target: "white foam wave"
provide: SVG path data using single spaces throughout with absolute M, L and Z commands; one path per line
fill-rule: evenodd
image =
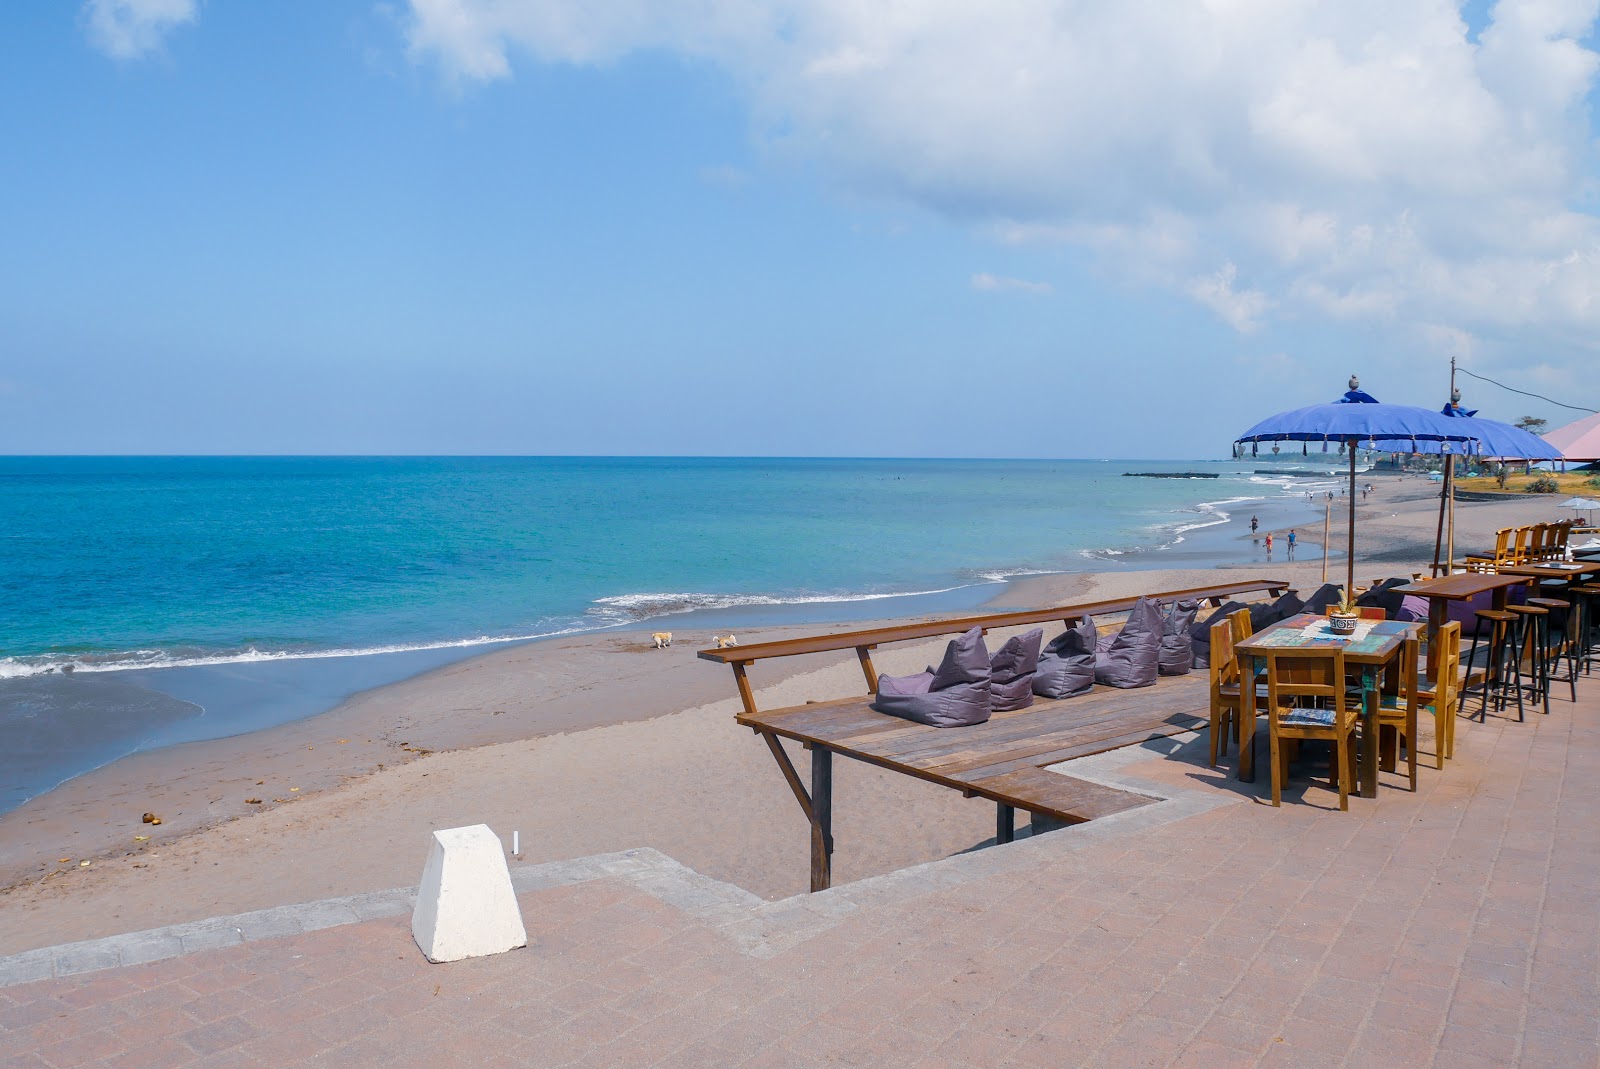
M 196 655 L 183 655 L 157 650 L 141 650 L 75 657 L 0 657 L 0 680 L 29 677 L 63 671 L 90 673 L 282 661 L 326 659 L 496 645 L 529 641 L 603 629 L 617 624 L 598 624 L 589 626 L 502 636 L 483 636 L 443 641 L 347 648 L 284 651 L 247 648 L 243 650 Z
M 639 593 L 597 598 L 587 613 L 591 616 L 623 622 L 635 622 L 656 617 L 697 611 L 740 607 L 863 602 L 950 592 L 971 584 L 961 584 L 954 586 L 926 590 L 879 593 L 837 593 L 783 596 L 760 594 L 720 594 L 691 592 Z
M 988 581 L 1001 583 L 1009 582 L 1012 578 L 1041 575 L 1061 574 L 1060 569 L 1045 569 L 1017 568 L 1015 569 L 1003 569 L 980 572 L 976 573 L 978 577 Z

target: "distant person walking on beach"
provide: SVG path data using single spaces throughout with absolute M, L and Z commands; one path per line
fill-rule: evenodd
M 1257 533 L 1258 525 L 1258 519 L 1254 514 L 1250 521 L 1250 528 L 1253 536 Z
M 1287 535 L 1287 559 L 1291 561 L 1295 559 L 1295 550 L 1297 537 L 1295 529 L 1291 529 Z
M 1273 548 L 1273 536 L 1269 531 L 1265 537 L 1265 546 L 1267 558 L 1270 562 Z

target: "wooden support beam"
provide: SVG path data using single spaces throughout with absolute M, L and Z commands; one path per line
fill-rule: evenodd
M 869 694 L 876 694 L 878 675 L 871 659 L 870 652 L 876 646 L 868 645 L 856 646 L 856 650 L 866 681 Z
M 832 751 L 821 745 L 812 749 L 811 760 L 812 785 L 811 798 L 813 816 L 812 837 L 811 892 L 827 890 L 831 885 L 831 856 L 834 849 L 831 831 L 832 775 Z
M 797 800 L 808 823 L 815 824 L 812 802 L 784 748 L 778 738 L 770 732 L 760 731 L 761 736 L 767 744 Z
M 735 661 L 731 665 L 736 681 L 738 692 L 747 714 L 753 716 L 758 712 L 753 694 L 753 690 L 746 676 L 746 669 L 748 662 Z
M 997 844 L 1007 844 L 1014 841 L 1015 816 L 1014 807 L 1005 803 L 997 803 L 997 823 L 996 838 Z

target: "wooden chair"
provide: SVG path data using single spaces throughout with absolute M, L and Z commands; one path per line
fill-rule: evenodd
M 1418 710 L 1433 715 L 1436 753 L 1436 768 L 1442 769 L 1446 759 L 1452 759 L 1460 684 L 1461 644 L 1461 623 L 1452 620 L 1440 628 L 1437 641 L 1438 661 L 1435 680 L 1431 683 L 1420 678 L 1418 690 Z
M 1330 778 L 1338 790 L 1340 811 L 1347 811 L 1353 768 L 1352 736 L 1356 721 L 1356 709 L 1346 701 L 1345 662 L 1343 648 L 1266 651 L 1272 805 L 1280 806 L 1282 782 L 1286 776 L 1284 742 L 1312 739 L 1332 742 L 1332 766 Z
M 1232 633 L 1234 644 L 1241 642 L 1253 636 L 1253 623 L 1248 608 L 1242 608 L 1229 615 L 1228 619 L 1232 625 Z
M 1234 648 L 1233 622 L 1230 618 L 1218 621 L 1210 627 L 1210 767 L 1216 768 L 1220 748 L 1223 755 L 1228 752 L 1226 731 L 1230 730 L 1236 742 L 1240 736 L 1240 711 L 1239 662 Z
M 1420 699 L 1418 684 L 1419 642 L 1414 633 L 1405 639 L 1398 661 L 1391 675 L 1394 692 L 1381 694 L 1376 715 L 1381 736 L 1386 728 L 1398 733 L 1406 748 L 1410 790 L 1414 793 L 1417 789 L 1417 728 Z M 1350 700 L 1359 701 L 1359 690 Z M 1392 761 L 1387 768 L 1392 771 Z
M 1497 572 L 1499 565 L 1511 562 L 1509 558 L 1512 528 L 1503 528 L 1497 532 L 1494 552 L 1488 556 L 1466 555 L 1464 562 L 1467 572 L 1484 573 L 1492 573 Z
M 1555 526 L 1550 523 L 1540 523 L 1534 525 L 1530 534 L 1528 556 L 1530 563 L 1540 563 L 1550 560 L 1554 545 L 1555 537 Z
M 1518 565 L 1527 563 L 1529 559 L 1529 543 L 1532 529 L 1530 525 L 1515 529 L 1513 543 L 1508 555 L 1508 560 L 1510 564 Z
M 1570 536 L 1576 521 L 1566 520 L 1555 524 L 1555 538 L 1550 559 L 1557 561 L 1564 561 L 1567 556 Z

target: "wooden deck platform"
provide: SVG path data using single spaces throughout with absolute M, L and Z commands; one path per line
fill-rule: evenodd
M 836 753 L 996 802 L 998 842 L 1010 842 L 1016 809 L 1027 811 L 1039 825 L 1075 824 L 1150 803 L 1150 798 L 1045 770 L 1044 766 L 1203 728 L 1209 723 L 1209 694 L 1204 672 L 1163 679 L 1152 687 L 1124 691 L 1097 686 L 1085 695 L 1063 700 L 1038 699 L 1026 710 L 996 714 L 986 724 L 937 729 L 872 711 L 870 695 L 791 708 L 739 713 L 736 721 L 762 735 L 812 826 L 812 891 L 824 889 L 831 883 L 831 758 Z M 812 752 L 810 792 L 802 784 L 780 739 L 793 740 Z

